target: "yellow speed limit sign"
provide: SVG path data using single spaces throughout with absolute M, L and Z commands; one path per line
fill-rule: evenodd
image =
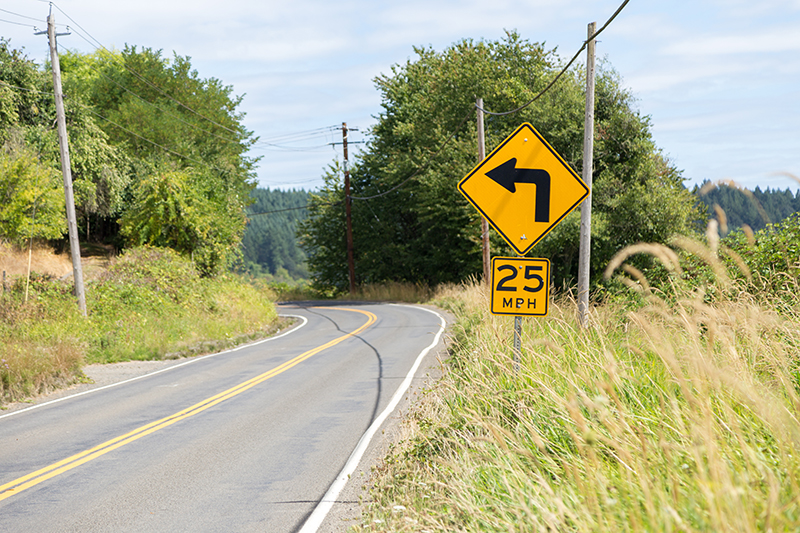
M 491 313 L 501 315 L 532 316 L 546 316 L 548 312 L 550 268 L 550 263 L 549 259 L 517 257 L 494 257 L 492 260 Z

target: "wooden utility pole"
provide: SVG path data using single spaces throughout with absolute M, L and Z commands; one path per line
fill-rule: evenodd
M 60 149 L 62 171 L 63 175 L 69 238 L 75 288 L 79 308 L 83 316 L 87 315 L 84 287 L 83 281 L 77 225 L 73 193 L 68 141 L 62 91 L 60 66 L 57 48 L 54 16 L 51 11 L 47 19 L 48 25 L 47 33 L 49 42 L 53 76 L 57 121 L 57 127 Z
M 348 130 L 346 122 L 342 122 L 344 164 L 344 183 L 345 203 L 346 225 L 346 237 L 347 257 L 349 277 L 349 290 L 350 294 L 354 294 L 356 289 L 355 280 L 353 241 L 351 210 L 350 185 L 350 177 L 348 165 Z
M 489 225 L 487 219 L 481 216 L 482 253 L 483 261 L 483 277 L 484 283 L 488 285 L 491 281 L 490 276 L 490 254 Z M 477 127 L 478 149 L 478 161 L 481 162 L 485 159 L 485 137 L 484 124 L 483 101 L 480 97 L 477 100 Z
M 583 180 L 590 191 L 581 206 L 580 244 L 578 282 L 578 304 L 579 324 L 584 328 L 588 326 L 590 254 L 591 244 L 591 213 L 593 161 L 594 117 L 595 85 L 595 41 L 593 37 L 595 32 L 596 23 L 592 22 L 588 26 L 588 37 L 586 73 L 586 97 L 584 143 L 583 164 Z

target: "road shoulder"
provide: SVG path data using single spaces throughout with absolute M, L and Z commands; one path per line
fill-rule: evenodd
M 448 355 L 449 339 L 448 334 L 455 318 L 447 312 L 437 307 L 428 305 L 419 305 L 443 315 L 448 326 L 438 345 L 425 356 L 409 389 L 368 446 L 364 455 L 317 532 L 318 533 L 344 533 L 362 519 L 363 511 L 370 501 L 371 481 L 373 470 L 381 464 L 390 451 L 390 447 L 408 436 L 404 421 L 425 390 L 429 389 L 442 377 Z

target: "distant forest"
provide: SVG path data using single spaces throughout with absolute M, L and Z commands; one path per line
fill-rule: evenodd
M 704 194 L 699 193 L 709 182 L 705 182 L 693 191 L 705 206 L 710 218 L 716 216 L 714 206 L 718 205 L 724 211 L 729 231 L 748 225 L 755 231 L 764 228 L 767 223 L 775 223 L 779 222 L 791 214 L 800 210 L 800 191 L 794 193 L 787 189 L 782 191 L 769 189 L 761 190 L 759 186 L 752 191 L 743 191 L 737 188 L 726 185 L 721 185 L 711 188 Z
M 302 190 L 283 191 L 257 188 L 250 193 L 255 202 L 247 208 L 248 223 L 242 241 L 242 249 L 245 269 L 253 276 L 271 276 L 280 281 L 284 281 L 308 278 L 306 256 L 297 242 L 296 234 L 298 222 L 307 217 L 306 208 L 309 192 Z
M 298 223 L 307 217 L 308 191 L 302 190 L 283 191 L 257 188 L 251 192 L 254 202 L 247 210 L 249 219 L 242 241 L 244 264 L 246 271 L 255 276 L 271 276 L 278 280 L 305 279 L 309 277 L 305 254 L 299 245 L 296 234 Z M 766 224 L 779 222 L 791 214 L 800 210 L 800 191 L 794 193 L 789 190 L 757 189 L 744 192 L 734 187 L 723 185 L 711 188 L 704 194 L 699 193 L 708 182 L 692 190 L 704 206 L 709 217 L 716 217 L 714 206 L 718 205 L 725 213 L 729 232 L 748 224 L 754 231 L 763 228 Z

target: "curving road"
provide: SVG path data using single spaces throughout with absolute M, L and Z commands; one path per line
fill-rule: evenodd
M 360 457 L 365 444 L 402 395 L 424 355 L 440 345 L 444 319 L 433 311 L 398 304 L 281 305 L 280 313 L 297 316 L 298 324 L 286 334 L 230 351 L 194 359 L 144 377 L 0 416 L 0 531 L 72 532 L 233 531 L 287 532 L 315 530 L 338 495 L 338 490 Z

